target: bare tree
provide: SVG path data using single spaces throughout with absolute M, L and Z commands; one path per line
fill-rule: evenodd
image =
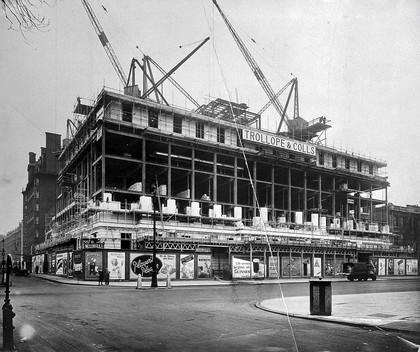
M 49 25 L 49 21 L 43 16 L 38 13 L 38 10 L 44 5 L 51 6 L 48 0 L 0 0 L 4 14 L 10 25 L 9 29 L 21 30 L 20 31 L 24 37 L 26 32 L 34 30 L 43 30 Z

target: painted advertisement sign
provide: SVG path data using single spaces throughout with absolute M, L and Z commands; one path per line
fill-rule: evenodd
M 265 278 L 265 264 L 263 258 L 253 258 L 251 263 L 249 259 L 245 258 L 232 257 L 232 278 Z
M 108 252 L 108 258 L 107 267 L 109 271 L 109 278 L 112 280 L 124 280 L 125 278 L 125 253 L 123 252 Z
M 315 156 L 316 154 L 316 146 L 311 144 L 290 139 L 282 137 L 281 136 L 259 131 L 252 131 L 245 128 L 243 129 L 242 138 L 248 141 L 266 145 L 291 151 L 303 153 L 308 155 Z
M 194 262 L 194 256 L 192 255 L 180 255 L 180 278 L 183 279 L 194 279 L 194 271 L 195 267 Z

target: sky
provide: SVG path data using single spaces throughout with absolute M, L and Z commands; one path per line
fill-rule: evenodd
M 392 186 L 388 190 L 388 201 L 396 205 L 420 204 L 420 170 L 420 121 L 418 117 L 420 95 L 420 1 L 414 0 L 280 0 L 218 0 L 220 6 L 260 67 L 275 92 L 279 91 L 291 78 L 298 77 L 300 115 L 307 120 L 325 115 L 333 127 L 327 131 L 327 145 L 386 161 L 388 166 L 381 170 Z M 93 102 L 103 87 L 122 89 L 122 85 L 95 33 L 80 1 L 50 0 L 50 6 L 44 5 L 37 10 L 50 22 L 46 29 L 23 34 L 11 28 L 4 15 L 0 13 L 0 235 L 16 228 L 22 218 L 22 193 L 27 181 L 28 152 L 35 152 L 39 158 L 41 147 L 45 146 L 45 132 L 59 133 L 65 139 L 67 119 L 73 120 L 72 112 L 78 96 Z M 258 112 L 269 100 L 255 78 L 211 0 L 123 0 L 90 0 L 91 5 L 124 70 L 128 74 L 131 59 L 148 55 L 167 71 L 173 67 L 208 36 L 209 41 L 175 72 L 173 77 L 200 105 L 219 97 L 248 104 L 250 112 Z M 187 100 L 168 84 L 163 89 L 170 104 L 193 109 Z M 263 128 L 275 131 L 280 118 L 272 107 L 263 114 Z M 283 106 L 287 95 L 282 95 Z

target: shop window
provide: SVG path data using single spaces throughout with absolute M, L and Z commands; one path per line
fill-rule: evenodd
M 131 233 L 121 233 L 121 249 L 131 249 Z
M 128 104 L 124 103 L 122 105 L 122 120 L 126 122 L 132 122 L 132 104 Z
M 225 143 L 225 129 L 221 127 L 217 127 L 217 142 L 220 143 Z
M 182 134 L 182 116 L 176 115 L 174 115 L 173 122 L 173 132 L 176 133 Z
M 153 110 L 148 110 L 148 126 L 154 128 L 158 128 L 158 112 Z
M 204 139 L 204 123 L 199 121 L 197 121 L 196 124 L 196 137 L 202 139 Z

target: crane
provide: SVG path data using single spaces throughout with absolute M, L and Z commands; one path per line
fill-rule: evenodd
M 87 0 L 81 0 L 82 3 L 93 26 L 98 37 L 116 72 L 118 76 L 124 87 L 127 85 L 127 79 L 125 74 L 113 49 L 108 39 L 99 22 L 90 5 Z
M 271 102 L 281 117 L 281 120 L 278 126 L 277 130 L 277 134 L 280 134 L 280 131 L 284 121 L 289 129 L 291 128 L 288 117 L 283 107 L 279 101 L 271 86 L 263 73 L 255 60 L 235 30 L 232 25 L 223 12 L 218 4 L 216 0 L 213 0 L 213 4 L 215 5 L 221 16 L 228 28 L 240 50 L 247 62 L 258 81 Z

